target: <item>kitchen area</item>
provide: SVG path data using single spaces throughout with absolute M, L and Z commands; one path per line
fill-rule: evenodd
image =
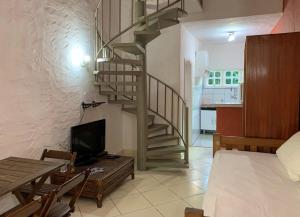
M 212 148 L 213 133 L 218 133 L 228 136 L 243 136 L 247 129 L 245 127 L 247 111 L 244 110 L 244 101 L 247 100 L 244 94 L 245 67 L 247 64 L 245 61 L 245 50 L 246 36 L 253 35 L 260 35 L 269 34 L 277 23 L 281 15 L 279 14 L 270 14 L 262 16 L 240 17 L 184 23 L 187 30 L 197 38 L 200 44 L 195 55 L 194 71 L 192 75 L 192 91 L 191 116 L 192 142 L 191 146 L 207 148 Z M 249 87 L 247 82 L 247 92 Z
M 242 75 L 243 71 L 228 71 L 224 72 L 208 72 L 209 74 L 218 73 L 222 74 L 225 73 L 225 82 L 222 86 L 222 79 L 221 77 L 220 87 L 218 80 L 209 76 L 205 80 L 202 96 L 200 115 L 200 134 L 208 134 L 216 132 L 223 134 L 223 135 L 236 136 L 242 135 L 242 107 L 243 109 L 242 100 L 242 96 L 243 84 L 241 83 Z M 241 74 L 241 76 L 236 75 L 236 84 L 231 84 L 232 78 L 231 81 L 226 78 L 226 74 L 230 75 L 231 73 Z M 210 84 L 214 83 L 214 85 Z
M 229 136 L 243 136 L 243 100 L 244 78 L 244 41 L 238 41 L 240 42 L 207 44 L 205 48 L 196 54 L 196 69 L 200 74 L 194 78 L 193 89 L 193 127 L 192 146 L 208 148 L 212 148 L 212 136 L 214 133 L 218 133 Z

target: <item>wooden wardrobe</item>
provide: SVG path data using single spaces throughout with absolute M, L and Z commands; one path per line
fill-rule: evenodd
M 252 137 L 273 138 L 286 139 L 299 130 L 300 76 L 300 32 L 296 33 L 276 34 L 271 35 L 251 36 L 247 37 L 245 52 L 245 66 L 244 113 L 244 130 L 245 136 Z

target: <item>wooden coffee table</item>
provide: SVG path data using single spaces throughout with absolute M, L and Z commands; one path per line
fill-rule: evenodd
M 106 159 L 106 157 L 100 158 L 99 157 L 98 162 L 92 165 L 88 166 L 77 167 L 75 172 L 73 175 L 78 173 L 88 168 L 92 168 L 99 167 L 104 168 L 104 172 L 90 175 L 87 184 L 80 196 L 89 198 L 96 199 L 98 208 L 102 208 L 102 203 L 103 197 L 107 195 L 114 190 L 129 176 L 134 180 L 134 158 L 130 157 L 122 156 L 120 158 L 112 159 Z M 60 173 L 55 173 L 51 178 L 52 183 L 58 185 L 62 184 L 65 180 L 65 176 Z

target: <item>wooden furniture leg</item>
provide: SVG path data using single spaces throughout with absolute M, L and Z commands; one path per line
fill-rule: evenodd
M 35 184 L 32 192 L 27 196 L 25 200 L 26 200 L 27 203 L 31 201 L 34 197 L 36 194 L 36 193 L 42 186 L 48 178 L 50 174 L 45 174 L 47 175 L 42 176 L 39 181 Z
M 131 175 L 132 180 L 136 178 L 135 177 L 134 171 Z
M 42 176 L 38 182 L 37 181 L 33 188 L 31 193 L 25 197 L 23 195 L 20 191 L 17 190 L 13 192 L 13 193 L 21 204 L 25 204 L 31 202 L 36 194 L 37 190 L 38 191 L 48 178 L 49 176 L 49 174 L 45 174 L 47 175 Z
M 97 208 L 102 208 L 103 195 L 99 193 L 98 194 L 96 198 L 97 204 Z
M 17 199 L 20 203 L 21 204 L 26 204 L 26 202 L 24 197 L 21 193 L 20 191 L 14 191 L 13 193 Z
M 191 208 L 186 208 L 185 211 L 185 217 L 205 217 L 204 214 L 203 210 Z

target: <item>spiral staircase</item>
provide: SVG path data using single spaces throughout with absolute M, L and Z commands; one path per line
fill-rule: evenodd
M 185 15 L 184 6 L 184 0 L 143 0 L 101 0 L 98 5 L 95 15 L 96 40 L 95 45 L 96 49 L 95 56 L 95 85 L 99 87 L 99 94 L 107 97 L 108 103 L 122 105 L 122 110 L 119 112 L 126 112 L 137 117 L 137 165 L 139 170 L 143 170 L 154 167 L 167 167 L 184 168 L 188 167 L 188 147 L 189 143 L 188 136 L 188 108 L 183 98 L 171 87 L 161 80 L 147 73 L 147 52 L 146 45 L 160 35 L 162 29 L 179 24 L 179 18 Z

